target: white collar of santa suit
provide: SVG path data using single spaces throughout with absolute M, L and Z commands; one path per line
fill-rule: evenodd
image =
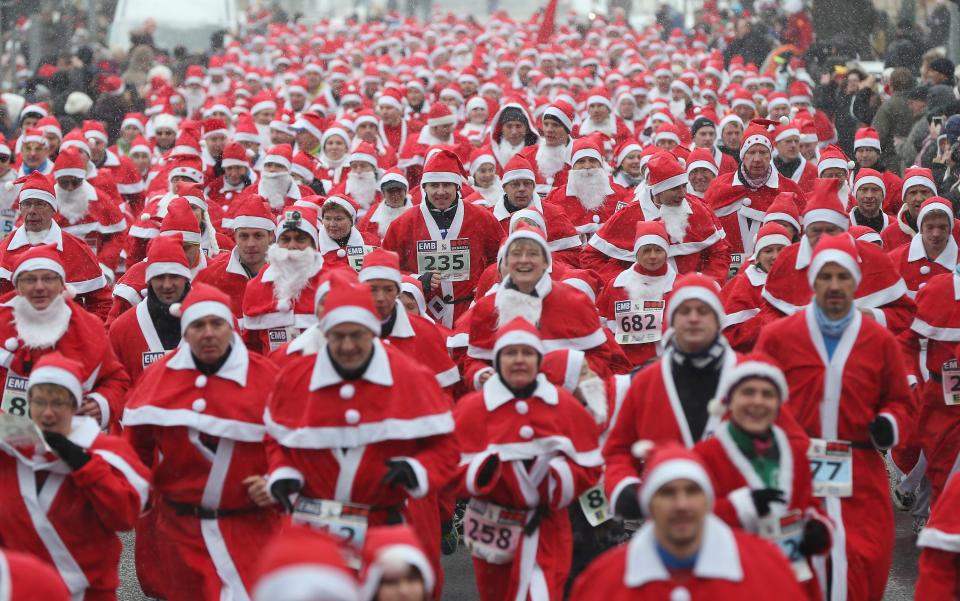
M 248 352 L 242 340 L 238 334 L 234 333 L 231 343 L 231 351 L 226 361 L 217 372 L 211 376 L 233 381 L 240 386 L 246 386 L 249 364 L 249 357 Z M 180 370 L 197 370 L 189 345 L 184 345 L 177 349 L 166 365 L 169 369 Z
M 390 335 L 391 338 L 413 338 L 415 333 L 406 310 L 398 298 L 395 302 L 396 317 L 392 331 Z
M 954 295 L 954 299 L 960 301 L 960 275 L 955 271 L 953 275 Z
M 912 237 L 918 233 L 909 226 L 906 222 L 904 218 L 904 214 L 907 210 L 906 204 L 904 204 L 898 213 L 897 218 L 897 223 L 900 230 L 907 235 Z
M 538 298 L 545 300 L 552 290 L 552 279 L 550 275 L 550 270 L 548 269 L 535 284 L 534 290 Z M 505 289 L 509 289 L 508 285 L 512 280 L 511 275 L 505 275 L 497 290 L 496 294 Z
M 688 181 L 685 188 L 686 194 L 697 198 L 703 200 L 703 195 L 697 192 Z
M 239 248 L 237 247 L 231 250 L 230 258 L 226 267 L 225 272 L 233 274 L 240 275 L 247 279 L 251 278 L 248 275 L 241 262 L 239 254 Z
M 420 131 L 418 135 L 417 142 L 421 144 L 429 145 L 454 144 L 454 135 L 451 133 L 446 140 L 442 140 L 434 136 L 430 131 L 430 126 L 424 126 Z
M 798 243 L 799 245 L 798 251 L 795 263 L 795 268 L 799 270 L 807 268 L 812 260 L 813 248 L 809 241 L 808 237 L 804 234 Z
M 308 279 L 314 276 L 322 269 L 323 261 L 321 254 L 318 252 L 315 257 L 314 268 L 307 276 Z M 272 269 L 270 265 L 268 264 L 262 275 L 261 281 L 266 282 L 271 282 L 275 281 L 276 272 Z
M 198 261 L 196 266 L 190 268 L 192 276 L 195 277 L 201 271 L 206 268 L 208 264 L 207 259 L 206 252 L 201 252 L 199 255 Z
M 513 400 L 515 396 L 506 386 L 499 375 L 495 375 L 487 379 L 483 386 L 483 398 L 486 409 L 491 412 Z M 536 379 L 537 385 L 530 398 L 536 397 L 549 405 L 556 406 L 559 402 L 559 396 L 555 388 L 541 372 Z
M 370 221 L 374 223 L 379 223 L 384 211 L 385 204 L 385 200 L 381 199 L 381 201 L 377 204 L 376 208 L 370 218 Z M 408 208 L 412 206 L 412 202 L 411 198 L 409 194 L 404 197 L 404 202 L 403 207 Z
M 948 235 L 948 241 L 946 246 L 942 252 L 932 261 L 951 271 L 955 269 L 957 265 L 958 253 L 958 247 L 952 235 Z M 927 254 L 923 244 L 921 234 L 916 234 L 912 239 L 909 246 L 907 258 L 908 262 L 914 262 L 926 258 Z
M 617 275 L 613 282 L 613 287 L 626 288 L 629 282 L 634 280 L 641 281 L 648 283 L 653 283 L 657 281 L 664 281 L 663 293 L 670 291 L 676 279 L 677 273 L 673 266 L 667 263 L 667 270 L 665 274 L 658 276 L 651 276 L 639 273 L 637 270 L 637 265 L 635 262 L 631 267 L 623 271 Z
M 718 579 L 736 582 L 741 582 L 744 577 L 739 548 L 732 530 L 711 512 L 705 519 L 703 536 L 701 545 L 693 572 L 696 577 L 707 579 Z M 639 588 L 651 582 L 670 581 L 671 576 L 658 554 L 654 523 L 647 521 L 628 543 L 624 573 L 624 585 L 630 588 Z
M 767 280 L 768 273 L 758 269 L 755 264 L 751 264 L 744 270 L 747 277 L 753 287 L 764 286 Z
M 383 386 L 392 386 L 394 381 L 388 356 L 381 340 L 377 337 L 373 342 L 373 355 L 369 364 L 362 377 L 366 381 Z M 329 386 L 335 385 L 344 381 L 334 367 L 328 352 L 318 352 L 316 358 L 309 385 L 309 390 L 313 392 Z
M 105 152 L 105 157 L 103 167 L 109 168 L 112 167 L 119 167 L 120 163 L 118 156 L 114 153 L 108 149 Z
M 318 232 L 319 252 L 322 255 L 332 251 L 338 250 L 342 247 L 330 237 L 325 228 L 321 227 Z M 356 227 L 351 227 L 350 235 L 348 239 L 347 246 L 363 246 L 364 242 L 362 236 Z
M 15 448 L 4 442 L 0 442 L 0 448 L 17 458 L 21 462 L 36 471 L 48 471 L 53 473 L 65 475 L 71 473 L 72 469 L 58 457 L 48 460 L 43 456 L 26 457 Z M 73 443 L 85 449 L 89 448 L 101 432 L 101 427 L 94 418 L 87 416 L 73 416 L 71 424 L 71 431 L 67 437 Z M 38 449 L 41 454 L 43 449 Z
M 435 220 L 430 214 L 426 198 L 419 204 L 420 210 L 426 226 L 432 240 L 439 240 L 446 239 L 450 240 L 458 238 L 464 221 L 464 209 L 463 200 L 458 193 L 456 213 L 450 227 L 447 231 L 446 237 L 442 236 L 439 228 Z
M 299 352 L 306 356 L 315 354 L 325 346 L 326 342 L 322 332 L 319 327 L 319 324 L 313 324 L 302 332 L 301 334 L 287 345 L 286 355 L 292 355 Z
M 63 240 L 62 231 L 56 221 L 51 221 L 51 226 L 45 238 L 39 243 L 40 245 L 51 244 L 56 244 L 58 251 L 63 251 Z M 7 248 L 9 252 L 31 244 L 27 237 L 25 226 L 20 226 L 14 233 Z
M 510 218 L 512 214 L 507 209 L 505 205 L 505 195 L 502 195 L 494 205 L 493 212 L 494 217 L 499 221 L 505 219 Z M 530 204 L 527 208 L 536 208 L 541 213 L 543 213 L 542 204 L 538 194 L 534 193 Z
M 617 131 L 617 117 L 612 111 L 607 118 L 605 123 L 595 123 L 588 115 L 582 115 L 580 124 L 579 133 L 581 137 L 593 132 L 598 131 L 602 133 L 607 134 L 613 137 Z
M 378 131 L 381 144 L 385 147 L 389 145 L 389 140 L 385 130 L 385 126 L 382 120 L 378 124 Z M 402 147 L 406 141 L 407 135 L 407 127 L 406 120 L 402 118 L 400 121 L 400 147 Z
M 778 189 L 779 185 L 779 173 L 775 166 L 771 163 L 770 167 L 771 167 L 770 173 L 767 180 L 764 184 L 765 187 L 773 189 Z M 732 181 L 733 186 L 747 187 L 745 185 L 739 177 L 739 169 L 734 172 L 734 177 Z
M 610 182 L 611 178 L 607 176 L 604 181 L 604 196 L 609 196 L 614 192 Z M 565 196 L 571 196 L 576 197 L 576 196 L 571 189 L 571 184 L 569 174 L 568 176 L 568 181 L 565 187 Z

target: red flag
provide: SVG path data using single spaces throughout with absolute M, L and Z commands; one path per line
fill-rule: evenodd
M 543 19 L 537 37 L 537 43 L 542 45 L 548 42 L 554 31 L 557 6 L 559 0 L 548 0 L 547 6 L 544 12 Z

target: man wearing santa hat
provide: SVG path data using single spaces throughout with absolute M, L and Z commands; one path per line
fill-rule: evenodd
M 527 147 L 536 145 L 540 139 L 533 127 L 533 122 L 528 114 L 526 104 L 522 101 L 515 98 L 506 100 L 491 120 L 491 126 L 487 143 L 491 147 L 493 154 L 497 161 L 497 166 L 502 169 L 512 157 Z
M 228 253 L 222 253 L 208 263 L 207 267 L 197 274 L 197 282 L 208 284 L 226 293 L 231 299 L 231 309 L 238 319 L 242 314 L 242 303 L 247 284 L 251 279 L 256 277 L 267 262 L 268 249 L 275 241 L 275 224 L 272 212 L 262 197 L 254 194 L 247 194 L 238 199 L 236 209 L 233 213 L 232 224 L 236 246 Z
M 878 234 L 890 224 L 891 219 L 887 213 L 883 212 L 884 201 L 887 196 L 886 182 L 880 173 L 870 168 L 861 168 L 856 174 L 853 185 L 853 194 L 857 204 L 850 211 L 850 225 L 862 225 L 875 230 Z
M 562 210 L 572 222 L 578 233 L 585 237 L 595 232 L 613 215 L 619 201 L 629 202 L 631 192 L 621 188 L 618 192 L 614 189 L 612 180 L 603 166 L 604 161 L 600 148 L 593 137 L 587 137 L 576 140 L 573 145 L 570 170 L 568 174 L 566 184 L 555 188 L 544 200 L 544 204 L 553 204 Z
M 800 130 L 796 123 L 788 121 L 784 118 L 785 123 L 781 122 L 773 132 L 773 137 L 776 151 L 773 162 L 780 175 L 791 180 L 799 185 L 801 189 L 808 190 L 814 178 L 818 177 L 816 165 L 806 160 L 800 153 Z
M 740 530 L 733 530 L 713 513 L 714 491 L 706 467 L 697 455 L 675 443 L 666 443 L 650 452 L 640 453 L 645 459 L 643 484 L 629 493 L 637 498 L 633 501 L 649 519 L 628 542 L 599 557 L 579 576 L 570 598 L 575 601 L 601 599 L 616 601 L 643 599 L 677 599 L 711 598 L 722 599 L 763 598 L 775 590 L 778 599 L 798 601 L 806 598 L 796 581 L 785 558 L 774 546 Z M 637 441 L 638 446 L 649 441 Z
M 601 88 L 594 88 L 587 93 L 586 105 L 587 113 L 583 118 L 580 124 L 574 127 L 574 138 L 581 138 L 593 133 L 598 133 L 603 137 L 606 152 L 623 142 L 632 135 L 625 123 L 613 111 L 613 107 L 608 91 Z
M 535 166 L 544 183 L 538 187 L 538 193 L 546 194 L 554 187 L 564 184 L 565 171 L 569 166 L 572 149 L 572 134 L 575 114 L 572 106 L 564 100 L 557 99 L 545 109 L 541 117 L 541 126 L 542 136 L 536 145 L 524 149 L 520 153 Z
M 388 227 L 401 215 L 414 205 L 408 192 L 410 184 L 398 168 L 392 168 L 383 174 L 378 183 L 379 191 L 379 199 L 355 225 L 362 235 L 373 236 L 380 242 L 386 234 Z
M 398 158 L 396 150 L 381 138 L 379 131 L 380 120 L 370 109 L 364 109 L 356 114 L 353 122 L 355 129 L 355 137 L 352 144 L 353 151 L 357 151 L 360 145 L 365 143 L 370 145 L 372 149 L 364 149 L 364 153 L 373 155 L 380 168 L 388 169 L 396 166 Z
M 825 510 L 837 529 L 829 564 L 816 563 L 818 576 L 830 601 L 882 598 L 892 557 L 894 529 L 889 483 L 883 456 L 877 452 L 898 446 L 913 436 L 915 417 L 914 405 L 896 338 L 889 330 L 857 309 L 854 298 L 862 279 L 869 274 L 858 252 L 873 245 L 859 246 L 847 233 L 821 236 L 815 247 L 805 276 L 815 298 L 805 308 L 762 329 L 756 350 L 769 355 L 782 368 L 790 388 L 789 408 L 811 439 L 810 459 L 831 470 L 814 473 L 814 494 L 824 498 Z
M 906 283 L 909 297 L 916 298 L 917 293 L 933 277 L 942 273 L 950 273 L 956 268 L 958 261 L 958 244 L 952 235 L 954 218 L 951 201 L 935 195 L 924 201 L 917 216 L 917 227 L 918 231 L 909 244 L 903 245 L 888 254 L 891 261 Z
M 782 316 L 801 312 L 811 301 L 809 286 L 804 284 L 815 246 L 822 235 L 837 235 L 849 229 L 849 218 L 843 206 L 848 197 L 844 183 L 836 179 L 817 179 L 802 217 L 803 233 L 800 241 L 783 249 L 769 272 L 762 294 L 765 301 L 762 311 L 762 319 L 765 324 Z M 862 282 L 855 291 L 857 309 L 896 334 L 909 327 L 915 306 L 907 294 L 907 286 L 883 249 L 869 242 L 856 241 L 858 260 L 863 277 Z
M 499 324 L 491 354 L 496 369 L 479 390 L 460 399 L 456 409 L 457 436 L 462 450 L 457 482 L 460 495 L 470 497 L 463 522 L 467 547 L 471 551 L 479 596 L 482 601 L 535 597 L 561 598 L 572 552 L 569 518 L 565 508 L 600 478 L 602 461 L 597 444 L 597 423 L 582 405 L 565 390 L 555 387 L 539 371 L 546 347 L 534 325 L 520 316 Z M 492 530 L 493 538 L 482 534 Z
M 235 197 L 257 179 L 256 173 L 251 169 L 245 149 L 238 142 L 230 142 L 224 149 L 221 164 L 223 171 L 222 176 L 209 181 L 206 187 L 206 192 L 210 202 L 219 205 L 226 214 L 232 202 Z
M 361 217 L 379 200 L 378 182 L 380 171 L 376 150 L 371 144 L 363 142 L 351 153 L 348 159 L 350 170 L 345 179 L 337 186 L 330 190 L 329 194 L 347 194 L 359 205 Z
M 705 196 L 705 200 L 719 219 L 732 253 L 748 256 L 753 252 L 752 245 L 765 213 L 777 195 L 782 192 L 794 192 L 798 203 L 798 209 L 802 208 L 806 196 L 797 184 L 788 178 L 782 177 L 772 163 L 773 144 L 770 129 L 775 123 L 765 120 L 753 120 L 744 135 L 739 154 L 742 163 L 736 172 L 722 175 L 715 180 Z
M 688 181 L 686 188 L 686 193 L 702 201 L 708 189 L 719 174 L 718 168 L 709 151 L 701 148 L 693 150 L 687 158 L 685 167 Z
M 298 185 L 293 179 L 290 173 L 292 162 L 292 149 L 287 143 L 271 147 L 263 159 L 264 166 L 257 184 L 252 184 L 248 189 L 256 185 L 255 193 L 267 200 L 272 211 L 276 214 L 281 214 L 284 209 L 303 197 L 312 193 L 308 188 Z
M 886 226 L 881 234 L 885 249 L 890 252 L 902 245 L 909 244 L 918 231 L 916 222 L 922 203 L 929 198 L 937 195 L 937 189 L 931 170 L 920 167 L 909 167 L 904 173 L 902 191 L 902 204 L 894 222 Z M 960 237 L 955 228 L 954 233 L 955 238 Z
M 180 318 L 184 344 L 146 371 L 125 406 L 122 426 L 141 459 L 152 468 L 151 484 L 157 496 L 156 548 L 148 549 L 164 575 L 164 597 L 172 601 L 192 599 L 213 600 L 247 598 L 253 585 L 257 553 L 279 525 L 278 514 L 268 507 L 274 503 L 266 488 L 267 455 L 264 445 L 265 428 L 262 420 L 266 400 L 273 386 L 276 369 L 267 359 L 248 352 L 234 328 L 234 320 L 226 294 L 201 283 L 193 287 L 182 304 L 171 307 L 172 315 Z
M 115 353 L 133 382 L 137 382 L 144 369 L 181 344 L 180 319 L 170 313 L 171 304 L 182 302 L 188 292 L 193 276 L 183 249 L 183 239 L 181 233 L 169 236 L 160 236 L 153 240 L 148 249 L 145 279 L 147 285 L 146 298 L 132 311 L 123 312 L 109 327 L 110 340 Z
M 879 133 L 871 127 L 864 127 L 857 130 L 854 141 L 854 156 L 856 164 L 855 176 L 859 176 L 860 172 L 865 169 L 875 170 L 883 180 L 888 202 L 884 202 L 883 211 L 892 215 L 898 214 L 902 201 L 901 196 L 903 181 L 898 175 L 888 170 L 880 159 L 882 152 Z
M 294 206 L 287 209 L 275 228 L 276 243 L 269 246 L 267 253 L 267 265 L 246 286 L 242 303 L 244 339 L 250 350 L 265 355 L 299 335 L 302 331 L 317 322 L 314 312 L 314 295 L 323 261 L 318 251 L 317 213 L 313 208 Z
M 149 494 L 148 471 L 126 441 L 103 433 L 97 421 L 78 412 L 84 400 L 83 384 L 84 366 L 58 352 L 50 352 L 39 358 L 20 392 L 29 408 L 30 418 L 42 437 L 25 447 L 8 439 L 0 440 L 0 475 L 6 483 L 0 494 L 5 510 L 0 518 L 0 545 L 12 550 L 27 552 L 52 565 L 69 590 L 73 599 L 104 601 L 116 599 L 121 545 L 116 533 L 132 529 L 147 503 Z M 9 592 L 10 574 L 0 570 L 1 588 Z M 35 599 L 21 587 L 20 593 L 5 599 Z
M 451 150 L 439 150 L 432 155 L 425 165 L 421 184 L 424 194 L 423 202 L 413 210 L 406 211 L 392 223 L 383 240 L 383 247 L 399 254 L 401 270 L 407 273 L 417 273 L 423 283 L 430 315 L 447 327 L 452 327 L 455 320 L 467 310 L 469 303 L 473 300 L 476 283 L 487 265 L 495 262 L 503 231 L 496 218 L 483 208 L 463 201 L 460 191 L 463 184 L 464 169 L 458 157 Z
M 383 143 L 389 145 L 394 152 L 398 152 L 405 147 L 410 133 L 417 133 L 412 130 L 413 124 L 404 118 L 404 110 L 403 103 L 399 90 L 386 89 L 377 100 L 377 111 L 380 117 L 380 122 L 378 126 L 380 139 Z
M 411 520 L 424 548 L 436 549 L 441 532 L 437 511 L 429 521 L 411 513 L 407 499 L 420 499 L 450 484 L 458 459 L 450 404 L 437 383 L 436 376 L 407 355 L 377 337 L 382 328 L 369 286 L 335 279 L 325 299 L 320 327 L 327 343 L 317 353 L 292 359 L 281 371 L 279 378 L 286 385 L 273 389 L 265 416 L 271 449 L 269 487 L 272 494 L 296 520 L 328 527 L 350 546 L 360 546 L 369 527 Z M 439 564 L 439 553 L 430 559 L 436 571 Z
M 23 177 L 36 171 L 43 175 L 51 175 L 53 168 L 53 162 L 50 158 L 50 151 L 49 144 L 41 129 L 29 128 L 23 132 L 18 140 L 20 157 L 21 162 L 16 173 L 16 177 Z
M 639 202 L 628 205 L 619 211 L 591 237 L 581 254 L 581 267 L 595 270 L 604 280 L 615 277 L 634 262 L 633 250 L 637 222 L 658 220 L 663 223 L 670 237 L 669 261 L 677 273 L 701 272 L 719 282 L 726 281 L 730 263 L 729 246 L 722 231 L 717 229 L 714 217 L 702 202 L 686 194 L 687 176 L 684 168 L 671 153 L 661 151 L 647 162 L 649 195 L 644 195 Z
M 98 316 L 105 317 L 110 308 L 111 301 L 106 279 L 95 255 L 83 240 L 62 230 L 54 219 L 58 206 L 55 190 L 46 177 L 36 173 L 17 180 L 21 186 L 18 199 L 23 224 L 0 242 L 0 293 L 9 292 L 13 287 L 11 275 L 20 256 L 34 246 L 53 243 L 67 274 L 65 282 L 72 286 L 77 295 L 76 302 Z

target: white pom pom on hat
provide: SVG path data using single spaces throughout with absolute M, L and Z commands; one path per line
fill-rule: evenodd
M 65 294 L 68 299 L 75 299 L 78 293 L 76 288 L 70 284 L 65 285 Z
M 651 450 L 655 447 L 655 443 L 650 440 L 639 440 L 631 445 L 631 455 L 637 459 L 645 459 L 649 454 Z
M 787 125 L 790 121 L 790 119 L 784 115 L 779 118 L 779 122 L 783 125 Z
M 4 343 L 4 347 L 7 351 L 12 352 L 16 351 L 19 347 L 19 340 L 15 337 L 11 337 L 6 339 Z
M 182 304 L 178 302 L 179 303 L 174 303 L 170 305 L 169 310 L 170 315 L 178 318 L 182 316 Z

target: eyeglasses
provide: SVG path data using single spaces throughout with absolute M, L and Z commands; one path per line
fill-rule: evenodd
M 18 285 L 22 284 L 28 286 L 34 286 L 39 282 L 43 283 L 44 285 L 49 286 L 61 281 L 62 281 L 60 276 L 55 274 L 48 274 L 43 276 L 23 275 L 17 278 L 16 283 Z

